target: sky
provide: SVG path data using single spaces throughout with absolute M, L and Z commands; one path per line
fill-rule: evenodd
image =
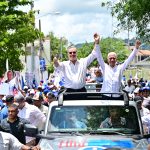
M 112 18 L 111 13 L 110 15 L 110 10 L 101 7 L 101 1 L 105 2 L 107 0 L 34 0 L 34 9 L 36 10 L 40 10 L 40 14 L 36 14 L 36 26 L 38 29 L 39 25 L 39 18 L 41 21 L 41 31 L 46 35 L 47 35 L 51 32 L 53 32 L 55 36 L 59 38 L 64 37 L 68 39 L 68 41 L 75 44 L 80 43 L 87 41 L 88 42 L 92 42 L 93 40 L 93 35 L 96 31 L 102 37 L 112 37 L 113 33 L 113 30 L 117 27 L 115 27 L 117 23 L 116 18 Z M 116 37 L 127 38 L 127 32 L 122 30 L 121 34 L 116 35 Z

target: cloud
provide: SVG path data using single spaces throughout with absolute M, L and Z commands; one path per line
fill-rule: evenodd
M 111 30 L 110 26 L 111 22 L 111 16 L 109 16 L 105 14 L 95 14 L 83 13 L 85 14 L 77 15 L 72 15 L 68 14 L 60 16 L 48 16 L 44 18 L 43 17 L 41 21 L 42 23 L 42 31 L 46 34 L 47 34 L 51 31 L 53 31 L 56 36 L 62 37 L 62 36 L 66 37 L 69 41 L 77 43 L 82 42 L 89 41 L 93 40 L 93 35 L 96 31 L 97 32 L 103 36 L 105 37 L 107 36 L 111 36 Z
M 101 4 L 100 2 L 102 1 L 94 0 L 76 0 L 72 1 L 68 0 L 61 0 L 61 2 L 59 2 L 55 0 L 53 0 L 53 3 L 58 10 L 64 13 L 76 14 L 87 13 L 103 13 L 105 12 L 106 14 L 106 10 L 105 8 L 101 8 Z
M 96 31 L 97 32 L 103 37 L 108 37 L 112 36 L 112 32 L 114 28 L 113 24 L 114 26 L 116 21 L 114 19 L 112 24 L 112 18 L 110 12 L 106 8 L 102 8 L 100 5 L 102 1 L 94 0 L 73 0 L 75 1 L 67 0 L 36 0 L 35 3 L 35 9 L 39 9 L 40 10 L 40 14 L 38 15 L 44 16 L 39 19 L 41 19 L 42 33 L 43 31 L 45 35 L 49 34 L 49 32 L 53 32 L 55 35 L 59 37 L 63 37 L 67 38 L 70 42 L 77 43 L 85 42 L 85 41 L 89 42 L 93 41 L 93 35 Z M 124 35 L 117 35 L 123 38 L 126 36 L 127 38 L 127 33 L 122 34 Z M 57 15 L 53 12 L 57 12 L 56 11 L 61 13 L 62 14 Z M 36 25 L 38 28 L 38 19 L 36 19 Z

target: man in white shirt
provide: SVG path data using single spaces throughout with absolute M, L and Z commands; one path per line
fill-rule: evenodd
M 31 147 L 24 145 L 18 141 L 18 139 L 14 136 L 12 134 L 0 131 L 0 150 L 40 150 L 40 147 L 38 146 Z
M 135 44 L 135 48 L 134 49 L 130 55 L 124 62 L 125 63 L 117 65 L 117 54 L 114 52 L 112 52 L 108 53 L 107 60 L 108 60 L 108 64 L 104 62 L 101 52 L 97 54 L 97 59 L 101 68 L 103 75 L 103 83 L 101 91 L 103 93 L 116 93 L 120 92 L 121 87 L 121 83 L 122 77 L 123 72 L 136 55 L 141 44 L 141 43 L 138 39 Z M 120 96 L 116 94 L 115 94 L 112 96 L 116 99 Z M 97 37 L 99 36 L 98 34 Z
M 18 104 L 19 111 L 18 116 L 21 118 L 23 118 L 29 121 L 31 124 L 36 126 L 36 128 L 37 126 L 39 131 L 40 131 L 44 129 L 44 126 L 46 121 L 46 117 L 36 106 L 28 104 L 29 103 L 25 102 L 25 100 L 24 96 L 20 95 L 16 95 L 15 98 L 15 100 Z M 28 143 L 32 140 L 34 139 L 32 138 L 30 138 L 30 137 L 26 139 L 27 144 Z
M 43 100 L 43 97 L 39 92 L 35 94 L 32 99 L 33 101 L 33 105 L 35 105 L 37 107 L 42 111 L 40 112 L 43 112 L 46 117 L 48 113 L 48 107 L 42 104 Z
M 135 87 L 132 82 L 130 78 L 127 82 L 127 87 L 126 85 L 125 89 L 129 94 L 132 94 L 135 89 Z
M 66 92 L 86 92 L 85 86 L 86 82 L 86 74 L 87 68 L 96 57 L 96 51 L 99 51 L 99 47 L 97 41 L 99 41 L 99 39 L 96 39 L 94 35 L 95 45 L 94 50 L 85 58 L 81 58 L 79 61 L 77 58 L 77 50 L 76 48 L 72 46 L 67 49 L 68 55 L 69 60 L 67 61 L 59 62 L 57 58 L 55 56 L 54 61 L 54 67 L 63 72 L 65 82 L 64 85 L 65 89 L 66 87 Z

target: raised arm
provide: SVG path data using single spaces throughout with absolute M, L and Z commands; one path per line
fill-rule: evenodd
M 57 67 L 59 66 L 59 62 L 57 58 L 58 57 L 54 57 L 53 62 L 54 62 L 54 66 Z
M 98 62 L 102 69 L 103 71 L 105 67 L 105 63 L 102 56 L 101 51 L 99 46 L 100 42 L 100 37 L 96 32 L 94 35 L 95 45 L 95 49 L 99 49 L 97 50 L 96 51 L 96 55 Z M 97 48 L 98 46 L 99 48 Z
M 135 44 L 134 50 L 132 52 L 129 56 L 125 61 L 123 64 L 122 71 L 126 69 L 126 68 L 132 60 L 133 60 L 137 53 L 141 44 L 141 43 L 138 39 Z
M 91 53 L 85 58 L 84 59 L 86 60 L 87 64 L 87 66 L 89 66 L 93 60 L 97 58 L 97 52 L 98 54 L 100 50 L 98 49 L 100 49 L 99 44 L 99 38 L 100 38 L 98 35 L 97 37 L 95 33 L 94 35 L 94 42 L 95 44 L 93 49 Z
M 59 62 L 58 58 L 56 57 L 55 56 L 53 60 L 54 66 L 54 68 L 58 70 L 63 71 L 64 70 L 63 66 L 63 62 Z

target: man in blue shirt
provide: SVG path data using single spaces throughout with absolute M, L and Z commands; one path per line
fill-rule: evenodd
M 7 118 L 8 114 L 8 111 L 6 105 L 5 106 L 3 102 L 0 98 L 0 120 L 5 119 L 3 118 Z
M 14 101 L 14 96 L 12 95 L 8 95 L 7 94 L 6 98 L 5 102 L 6 100 L 6 105 L 5 105 L 2 103 L 3 104 L 0 108 L 1 108 L 0 113 L 0 120 L 4 119 L 8 117 L 8 106 L 12 104 Z
M 78 120 L 77 115 L 76 117 L 76 112 L 72 111 L 66 111 L 64 115 L 65 115 L 65 119 L 58 125 L 58 127 L 63 129 L 66 128 L 64 129 L 69 128 L 79 128 L 79 129 L 83 128 L 87 128 L 86 124 L 83 122 Z

